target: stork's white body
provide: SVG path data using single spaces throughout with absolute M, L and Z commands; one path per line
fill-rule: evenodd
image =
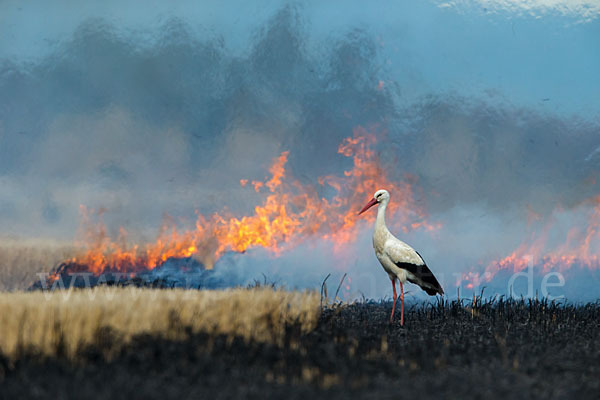
M 373 245 L 376 256 L 392 282 L 393 290 L 393 306 L 390 321 L 392 323 L 397 297 L 395 283 L 397 279 L 400 283 L 401 295 L 401 325 L 403 325 L 404 295 L 403 284 L 407 281 L 418 285 L 430 295 L 443 294 L 443 289 L 422 258 L 412 247 L 393 236 L 386 226 L 385 219 L 385 213 L 390 197 L 386 190 L 379 190 L 374 195 L 372 200 L 361 210 L 359 214 L 364 212 L 371 207 L 377 204 L 379 205 L 373 236 Z
M 381 203 L 378 208 L 377 217 L 373 237 L 373 245 L 376 256 L 387 273 L 392 280 L 397 279 L 402 283 L 406 282 L 410 275 L 413 277 L 411 273 L 405 269 L 398 266 L 397 263 L 407 263 L 417 265 L 424 265 L 424 262 L 414 249 L 407 244 L 393 236 L 385 224 L 385 212 L 389 200 Z

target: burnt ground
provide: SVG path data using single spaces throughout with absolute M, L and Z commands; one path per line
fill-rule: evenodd
M 330 399 L 366 398 L 462 398 L 524 398 L 600 398 L 600 303 L 576 306 L 554 304 L 543 301 L 506 301 L 501 299 L 491 302 L 476 301 L 413 305 L 408 307 L 405 327 L 387 324 L 391 303 L 359 303 L 325 310 L 316 331 L 302 335 L 297 326 L 289 326 L 284 346 L 254 343 L 203 334 L 189 335 L 186 340 L 176 342 L 148 336 L 138 337 L 108 362 L 103 355 L 112 348 L 111 332 L 99 331 L 97 344 L 82 350 L 77 361 L 69 361 L 61 355 L 59 345 L 55 357 L 44 358 L 25 352 L 12 362 L 3 357 L 0 361 L 0 399 L 30 398 L 83 399 L 241 398 Z

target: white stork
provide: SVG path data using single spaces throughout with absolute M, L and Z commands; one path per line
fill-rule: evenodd
M 390 199 L 389 193 L 385 190 L 378 190 L 373 197 L 360 211 L 359 215 L 378 203 L 379 205 L 373 236 L 373 246 L 378 259 L 392 281 L 393 291 L 393 306 L 390 320 L 392 324 L 397 297 L 395 281 L 399 280 L 401 292 L 400 296 L 401 302 L 401 326 L 403 326 L 404 296 L 403 285 L 407 280 L 417 285 L 430 295 L 444 294 L 443 289 L 418 252 L 405 243 L 393 236 L 386 226 L 385 221 L 385 211 Z

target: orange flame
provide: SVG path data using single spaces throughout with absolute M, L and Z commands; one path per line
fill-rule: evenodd
M 583 202 L 574 212 L 586 217 L 587 225 L 582 229 L 578 226 L 572 226 L 568 229 L 563 241 L 556 246 L 550 238 L 561 232 L 552 222 L 546 223 L 539 234 L 533 234 L 530 239 L 522 243 L 509 255 L 501 259 L 488 263 L 483 273 L 472 271 L 463 275 L 462 280 L 467 282 L 467 287 L 479 286 L 482 282 L 490 282 L 500 271 L 507 271 L 513 273 L 523 271 L 529 266 L 536 266 L 543 274 L 552 271 L 563 272 L 576 266 L 591 269 L 600 269 L 600 259 L 597 253 L 600 248 L 600 195 Z M 559 207 L 553 214 L 553 221 L 566 212 Z M 541 219 L 540 215 L 529 210 L 529 216 L 533 215 L 535 219 Z M 532 225 L 531 216 L 527 224 Z
M 329 241 L 337 248 L 353 241 L 358 233 L 358 211 L 377 189 L 386 188 L 393 196 L 390 208 L 391 218 L 405 231 L 421 228 L 434 231 L 439 225 L 427 223 L 425 211 L 415 202 L 410 176 L 406 182 L 393 182 L 373 149 L 376 142 L 375 135 L 360 127 L 355 129 L 353 137 L 346 138 L 339 146 L 338 153 L 353 160 L 353 167 L 341 176 L 326 176 L 318 179 L 319 186 L 303 184 L 287 175 L 285 167 L 290 152 L 286 151 L 276 158 L 269 170 L 271 177 L 263 181 L 251 181 L 257 193 L 265 186 L 269 191 L 263 203 L 255 207 L 253 214 L 239 217 L 227 212 L 216 213 L 210 216 L 198 215 L 194 230 L 179 232 L 173 223 L 164 223 L 156 241 L 142 246 L 127 246 L 126 233 L 123 229 L 115 242 L 110 239 L 102 222 L 92 221 L 88 210 L 82 207 L 83 221 L 87 229 L 84 236 L 88 251 L 73 261 L 88 266 L 91 272 L 98 274 L 107 271 L 119 271 L 128 272 L 140 269 L 151 269 L 163 263 L 169 258 L 196 257 L 209 269 L 221 255 L 228 251 L 242 252 L 257 247 L 267 248 L 275 255 L 311 237 Z M 328 199 L 318 193 L 328 186 L 337 193 Z M 374 212 L 361 216 L 361 220 L 374 221 Z M 245 187 L 249 180 L 241 179 L 240 184 Z

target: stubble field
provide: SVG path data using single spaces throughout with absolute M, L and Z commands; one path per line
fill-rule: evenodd
M 65 292 L 1 293 L 0 398 L 124 399 L 129 398 L 308 398 L 475 398 L 597 398 L 600 393 L 600 304 L 573 305 L 531 300 L 474 299 L 407 306 L 405 327 L 388 323 L 391 303 L 365 301 L 349 304 L 322 305 L 319 295 L 261 288 L 214 291 L 98 288 L 93 299 L 89 290 L 75 290 L 65 302 Z

